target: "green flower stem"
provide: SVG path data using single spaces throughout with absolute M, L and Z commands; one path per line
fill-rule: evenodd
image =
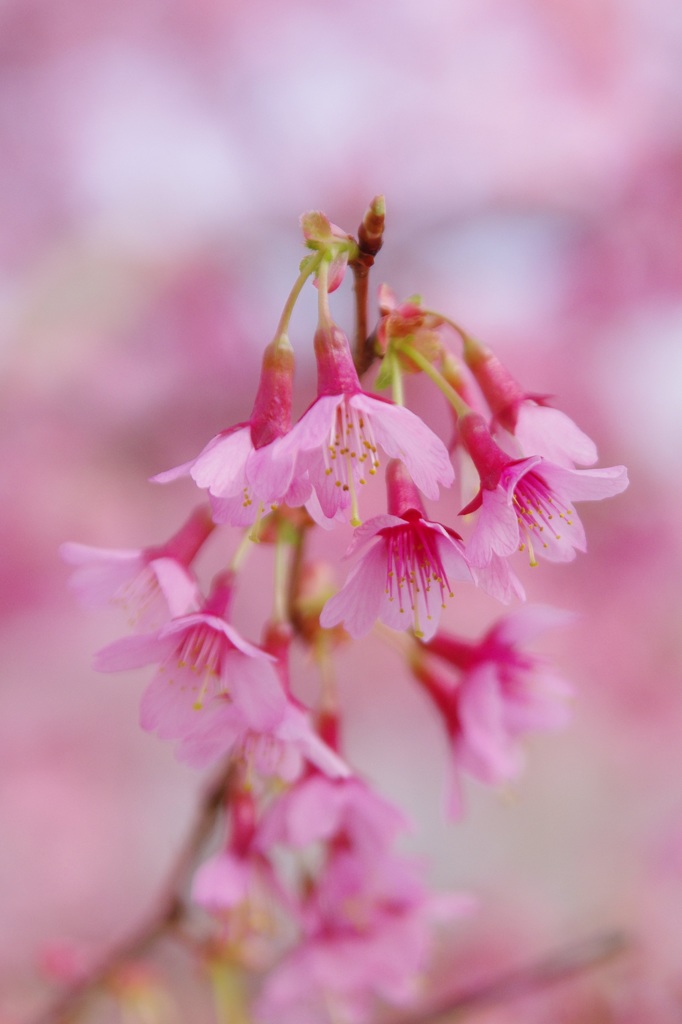
M 405 341 L 393 342 L 396 349 L 410 358 L 436 385 L 459 416 L 463 416 L 471 411 L 470 407 L 458 394 L 439 371 L 413 346 Z
M 275 336 L 275 340 L 287 334 L 290 319 L 296 302 L 305 283 L 310 276 L 317 271 L 324 258 L 325 253 L 321 252 L 306 259 L 297 279 L 293 286 L 285 304 L 280 318 Z

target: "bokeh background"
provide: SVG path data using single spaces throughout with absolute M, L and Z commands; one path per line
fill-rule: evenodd
M 87 958 L 122 936 L 149 906 L 191 816 L 201 778 L 174 762 L 170 749 L 137 729 L 137 704 L 146 673 L 98 677 L 91 668 L 91 653 L 122 630 L 113 613 L 86 614 L 74 602 L 56 549 L 65 538 L 118 548 L 153 543 L 174 531 L 197 498 L 191 486 L 153 487 L 147 477 L 189 458 L 217 431 L 249 414 L 261 349 L 268 342 L 301 256 L 297 215 L 317 207 L 352 232 L 374 193 L 387 196 L 388 226 L 372 285 L 388 280 L 400 297 L 417 291 L 491 345 L 530 391 L 549 393 L 598 440 L 602 465 L 627 463 L 632 484 L 623 497 L 584 509 L 591 551 L 573 564 L 524 572 L 530 597 L 581 611 L 577 626 L 544 645 L 575 685 L 574 722 L 567 732 L 530 743 L 527 772 L 510 793 L 467 787 L 467 818 L 456 826 L 442 818 L 445 745 L 429 710 L 406 678 L 396 654 L 368 638 L 340 659 L 349 753 L 356 766 L 416 819 L 409 848 L 426 858 L 433 885 L 476 892 L 480 913 L 457 930 L 441 966 L 445 981 L 468 983 L 587 936 L 622 928 L 632 948 L 612 967 L 554 991 L 480 1014 L 487 1021 L 553 1021 L 673 1022 L 682 1019 L 682 576 L 679 502 L 682 495 L 682 7 L 674 0 L 254 0 L 3 0 L 0 4 L 0 390 L 0 651 L 0 1021 L 23 1022 L 47 997 L 63 948 Z M 267 553 L 257 553 L 239 595 L 238 624 L 252 636 L 270 604 Z M 300 410 L 314 381 L 309 342 L 314 302 L 308 294 L 294 320 Z M 449 625 L 475 635 L 499 610 L 478 597 L 451 609 Z M 179 966 L 185 1019 L 203 1020 L 197 975 Z M 443 430 L 423 382 L 412 381 L 411 398 Z M 333 307 L 342 320 L 351 305 L 339 295 Z

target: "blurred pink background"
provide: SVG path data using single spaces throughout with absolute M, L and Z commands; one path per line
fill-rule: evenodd
M 682 536 L 678 509 L 682 491 L 682 7 L 674 0 L 351 0 L 341 3 L 214 0 L 5 0 L 0 6 L 1 511 L 0 866 L 0 1022 L 23 1021 L 51 991 L 40 965 L 51 946 L 64 943 L 90 956 L 124 933 L 146 912 L 187 825 L 201 780 L 137 726 L 137 704 L 147 672 L 101 677 L 90 668 L 93 650 L 121 633 L 115 613 L 86 614 L 72 598 L 56 548 L 66 538 L 115 548 L 153 543 L 174 531 L 198 497 L 191 485 L 156 488 L 146 478 L 192 456 L 217 431 L 249 414 L 261 350 L 270 337 L 301 257 L 298 215 L 315 207 L 352 232 L 375 192 L 387 195 L 388 228 L 371 287 L 387 280 L 401 298 L 416 291 L 490 344 L 530 391 L 548 393 L 599 442 L 601 465 L 628 464 L 632 486 L 621 498 L 584 508 L 590 551 L 574 563 L 523 572 L 530 598 L 581 611 L 577 627 L 544 645 L 577 688 L 571 729 L 531 743 L 526 773 L 511 794 L 467 787 L 468 817 L 456 827 L 442 820 L 445 741 L 395 655 L 370 638 L 340 659 L 350 757 L 386 794 L 401 802 L 417 822 L 410 847 L 429 860 L 432 883 L 478 893 L 480 916 L 460 929 L 443 973 L 464 983 L 585 936 L 623 928 L 635 942 L 618 971 L 562 989 L 555 1020 L 678 1021 L 682 996 Z M 238 625 L 253 636 L 269 603 L 267 553 L 257 553 L 239 596 Z M 305 294 L 291 332 L 298 359 L 298 409 L 309 402 L 313 298 Z M 449 625 L 475 635 L 501 610 L 478 596 L 450 609 Z M 183 1010 L 201 1022 L 200 980 L 186 970 Z M 522 1019 L 512 1005 L 480 1016 L 492 1022 Z M 543 1019 L 547 1003 L 530 1000 L 523 1020 Z M 414 380 L 409 395 L 427 410 L 425 381 Z M 348 295 L 335 297 L 334 310 L 348 326 Z M 429 414 L 431 425 L 448 430 L 445 410 Z M 613 1016 L 588 1017 L 595 998 Z

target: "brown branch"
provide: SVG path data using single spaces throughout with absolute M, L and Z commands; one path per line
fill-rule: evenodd
M 213 831 L 218 813 L 224 804 L 233 772 L 232 766 L 228 765 L 207 789 L 202 799 L 193 824 L 170 871 L 155 910 L 131 935 L 107 953 L 99 963 L 84 977 L 55 999 L 53 1003 L 33 1020 L 32 1024 L 68 1024 L 85 1005 L 88 999 L 100 990 L 124 963 L 139 956 L 165 934 L 170 934 L 172 930 L 184 917 L 186 912 L 182 896 L 182 890 L 201 850 Z
M 363 375 L 369 368 L 374 360 L 374 351 L 373 342 L 368 330 L 368 287 L 369 271 L 374 262 L 374 258 L 382 247 L 385 216 L 385 202 L 383 196 L 376 196 L 372 201 L 358 230 L 358 255 L 349 263 L 354 274 L 355 319 L 354 363 L 359 376 Z
M 477 1010 L 524 996 L 545 988 L 603 964 L 624 953 L 632 944 L 624 933 L 616 932 L 592 937 L 548 956 L 534 965 L 515 970 L 469 990 L 442 998 L 437 1004 L 414 1014 L 393 1019 L 393 1024 L 434 1024 L 450 1014 Z

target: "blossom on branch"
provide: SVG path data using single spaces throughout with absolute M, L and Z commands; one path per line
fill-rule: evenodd
M 439 486 L 448 487 L 453 482 L 454 474 L 445 445 L 414 413 L 387 400 L 366 393 L 361 389 L 346 336 L 338 327 L 318 328 L 314 338 L 318 369 L 318 396 L 291 431 L 275 444 L 275 456 L 286 461 L 297 453 L 297 472 L 308 477 L 318 497 L 324 515 L 332 520 L 340 510 L 351 509 L 351 520 L 355 526 L 360 523 L 356 489 L 367 482 L 368 477 L 375 475 L 380 463 L 379 449 L 404 463 L 419 488 L 428 498 L 438 498 Z
M 351 636 L 357 638 L 366 634 L 378 620 L 396 630 L 413 629 L 416 635 L 428 639 L 435 633 L 446 598 L 452 597 L 452 583 L 456 580 L 473 580 L 460 536 L 441 524 L 427 519 L 417 491 L 404 466 L 393 460 L 386 469 L 390 513 L 374 517 L 356 530 L 347 557 L 366 547 L 360 560 L 348 577 L 341 591 L 328 601 L 321 614 L 320 623 L 326 628 L 342 623 Z
M 206 507 L 201 507 L 194 512 L 176 535 L 164 544 L 140 549 L 107 549 L 71 542 L 61 544 L 60 555 L 64 561 L 76 567 L 69 583 L 84 604 L 95 607 L 111 604 L 122 607 L 127 613 L 131 624 L 140 630 L 152 629 L 174 617 L 199 608 L 200 596 L 196 580 L 189 566 L 214 527 Z
M 460 817 L 462 809 L 459 775 L 463 771 L 490 786 L 516 779 L 523 766 L 522 737 L 531 732 L 559 729 L 565 725 L 570 715 L 565 701 L 572 691 L 547 660 L 528 651 L 525 646 L 549 629 L 571 623 L 573 615 L 551 607 L 529 606 L 502 619 L 477 643 L 460 640 L 448 634 L 437 633 L 429 643 L 415 653 L 412 670 L 440 712 L 450 740 L 452 762 L 452 777 L 448 807 L 452 818 Z M 443 672 L 425 652 L 433 656 L 459 675 L 454 677 Z
M 554 561 L 571 561 L 577 551 L 586 551 L 586 539 L 582 524 L 573 507 L 574 500 L 598 500 L 621 493 L 628 485 L 627 470 L 621 466 L 599 469 L 577 470 L 564 467 L 538 456 L 514 460 L 494 442 L 483 416 L 469 413 L 460 420 L 460 436 L 478 471 L 481 485 L 479 493 L 459 514 L 478 513 L 473 534 L 467 545 L 467 552 L 474 566 L 486 566 L 494 555 L 506 557 L 518 550 L 528 549 L 531 565 L 536 565 L 538 556 Z

